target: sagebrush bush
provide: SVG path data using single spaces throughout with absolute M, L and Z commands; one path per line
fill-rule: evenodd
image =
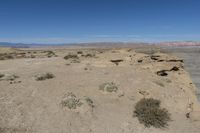
M 93 100 L 91 98 L 87 97 L 85 99 L 88 105 L 93 108 L 95 107 L 94 104 Z
M 1 78 L 5 76 L 4 74 L 0 74 L 0 78 Z
M 109 82 L 105 83 L 104 83 L 99 86 L 99 89 L 104 91 L 111 92 L 117 92 L 118 88 L 116 84 L 112 82 L 109 83 Z
M 78 55 L 74 54 L 69 54 L 64 57 L 65 60 L 72 59 L 79 59 Z
M 63 107 L 66 107 L 70 109 L 76 109 L 76 108 L 81 106 L 82 104 L 83 103 L 79 101 L 81 100 L 77 98 L 76 95 L 75 96 L 72 92 L 68 92 L 70 93 L 67 93 L 65 97 L 62 101 L 61 103 Z
M 37 75 L 36 78 L 37 81 L 43 81 L 41 80 L 51 79 L 55 77 L 52 73 L 44 73 L 46 74 Z
M 149 99 L 143 98 L 136 104 L 134 113 L 137 118 L 138 118 L 139 122 L 143 124 L 147 127 L 154 126 L 152 127 L 161 128 L 166 127 L 168 125 L 168 121 L 170 121 L 170 115 L 166 109 L 164 108 L 160 108 L 160 101 L 152 98 L 147 98 Z

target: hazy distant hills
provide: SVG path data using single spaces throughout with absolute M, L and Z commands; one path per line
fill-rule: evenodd
M 0 46 L 11 47 L 30 47 L 36 45 L 34 44 L 30 44 L 18 43 L 14 43 L 4 42 L 0 42 Z
M 4 42 L 0 42 L 0 46 L 11 47 L 21 47 L 25 48 L 32 47 L 36 47 L 53 46 L 112 46 L 110 47 L 115 46 L 123 46 L 140 45 L 153 45 L 170 46 L 200 46 L 200 42 L 190 41 L 182 41 L 178 42 L 180 41 L 175 41 L 173 42 L 167 42 L 153 43 L 137 42 L 100 42 L 84 43 L 71 43 L 55 44 L 45 44 L 33 43 L 29 44 L 23 43 L 14 43 Z
M 11 47 L 20 47 L 25 48 L 32 47 L 36 47 L 51 46 L 55 46 L 64 45 L 68 45 L 66 44 L 46 44 L 32 43 L 28 44 L 30 43 L 14 43 L 4 42 L 0 42 L 0 46 Z

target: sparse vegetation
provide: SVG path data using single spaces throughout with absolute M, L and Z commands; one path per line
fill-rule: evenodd
M 77 51 L 77 54 L 83 54 L 83 51 Z
M 13 75 L 8 74 L 4 75 L 6 74 L 0 74 L 0 79 L 3 80 L 9 81 L 13 81 L 17 78 L 19 78 L 19 76 L 12 74 Z
M 116 83 L 110 82 L 111 83 L 106 82 L 108 83 L 104 83 L 99 86 L 99 89 L 104 91 L 111 92 L 117 92 L 118 88 L 115 84 Z
M 44 73 L 46 74 L 41 74 L 36 76 L 36 80 L 39 81 L 46 80 L 47 79 L 51 79 L 55 77 L 52 73 Z
M 69 54 L 64 57 L 65 60 L 72 59 L 79 59 L 79 57 L 75 54 Z
M 0 74 L 0 78 L 1 78 L 5 76 L 4 74 Z
M 13 55 L 15 53 L 0 53 L 0 60 L 13 59 L 14 58 Z
M 88 105 L 93 108 L 95 107 L 94 103 L 92 99 L 88 97 L 85 98 L 85 99 Z
M 56 54 L 52 51 L 47 51 L 47 57 L 50 58 L 54 56 L 55 58 Z
M 138 118 L 139 122 L 143 124 L 147 127 L 151 127 L 152 126 L 156 128 L 162 128 L 167 126 L 168 125 L 168 121 L 170 121 L 170 115 L 166 109 L 164 108 L 160 108 L 160 101 L 152 98 L 147 99 L 143 98 L 136 104 L 134 113 L 137 118 Z
M 7 80 L 13 81 L 17 78 L 19 78 L 19 76 L 15 75 L 12 75 L 8 76 Z
M 80 63 L 80 60 L 78 59 L 75 59 L 71 60 L 71 63 Z
M 69 92 L 69 94 L 68 92 L 64 98 L 61 103 L 63 107 L 66 107 L 70 109 L 76 109 L 76 108 L 81 106 L 82 104 L 83 103 L 79 101 L 81 100 L 77 98 L 76 95 L 71 92 Z
M 87 53 L 83 54 L 83 52 L 81 55 L 82 57 L 91 58 L 96 56 L 95 53 Z

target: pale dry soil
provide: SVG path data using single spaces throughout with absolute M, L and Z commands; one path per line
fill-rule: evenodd
M 200 112 L 199 104 L 195 95 L 196 89 L 188 74 L 182 67 L 182 62 L 168 62 L 167 60 L 178 58 L 170 55 L 159 53 L 154 53 L 165 61 L 159 62 L 151 59 L 148 54 L 137 53 L 132 49 L 111 49 L 107 50 L 99 49 L 55 49 L 56 57 L 45 57 L 27 58 L 0 60 L 0 73 L 6 75 L 14 75 L 20 76 L 12 81 L 4 79 L 0 80 L 0 133 L 200 133 Z M 159 99 L 162 107 L 167 109 L 171 115 L 171 120 L 166 128 L 161 129 L 152 127 L 147 128 L 139 122 L 137 118 L 132 116 L 136 102 L 145 97 Z M 69 109 L 61 105 L 64 95 L 71 92 L 84 103 L 75 109 Z M 69 53 L 76 53 L 81 50 L 84 53 L 93 53 L 96 57 L 86 57 L 79 55 L 79 62 L 71 63 L 72 59 L 66 60 L 62 58 Z M 118 87 L 117 92 L 106 92 L 99 90 L 99 85 L 107 82 L 114 82 Z M 56 77 L 40 81 L 35 80 L 35 76 L 39 74 L 51 72 Z M 158 76 L 156 72 L 162 70 L 169 70 L 175 66 L 179 67 L 179 71 L 169 71 L 167 76 Z M 84 102 L 85 97 L 92 99 L 94 106 L 93 108 Z M 109 60 L 124 60 L 117 65 Z M 190 114 L 189 118 L 185 117 L 188 112 Z M 137 61 L 142 59 L 142 63 Z M 25 52 L 30 49 L 24 49 Z

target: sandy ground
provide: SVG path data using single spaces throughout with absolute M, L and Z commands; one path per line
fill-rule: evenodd
M 179 61 L 175 62 L 171 60 L 178 60 L 178 58 L 167 54 L 157 53 L 153 54 L 158 56 L 153 60 L 150 55 L 136 52 L 134 49 L 79 49 L 54 49 L 55 56 L 47 57 L 42 50 L 35 50 L 26 49 L 21 51 L 12 49 L 11 52 L 15 51 L 20 52 L 25 52 L 27 56 L 17 56 L 17 59 L 10 59 L 0 60 L 0 73 L 6 75 L 0 81 L 0 133 L 190 133 L 199 133 L 200 129 L 200 109 L 199 104 L 195 95 L 197 89 L 190 78 L 189 74 L 182 67 L 183 64 Z M 151 127 L 147 128 L 139 122 L 137 118 L 132 116 L 136 102 L 145 97 L 159 99 L 161 102 L 161 106 L 165 108 L 170 112 L 172 121 L 169 122 L 169 126 L 163 129 Z M 71 92 L 84 103 L 75 109 L 69 109 L 61 104 L 66 95 Z M 118 92 L 105 92 L 99 89 L 99 85 L 107 82 L 114 82 L 118 88 Z M 35 75 L 46 73 L 49 72 L 56 76 L 54 78 L 41 81 L 37 81 Z M 90 54 L 93 56 L 82 56 L 78 54 L 79 59 L 70 59 L 66 60 L 62 57 L 71 53 L 77 53 L 77 51 L 82 51 L 84 55 Z M 174 66 L 178 67 L 179 71 L 168 71 L 168 76 L 160 76 L 156 73 L 161 70 L 171 70 Z M 94 107 L 89 106 L 84 100 L 86 96 L 93 100 Z M 110 61 L 111 60 L 123 60 L 117 64 Z M 190 118 L 186 118 L 186 113 L 190 113 Z M 18 78 L 12 78 L 13 75 L 18 76 Z M 6 52 L 9 53 L 10 49 L 6 49 Z M 5 49 L 0 51 L 3 53 Z M 32 54 L 35 56 L 28 56 Z

